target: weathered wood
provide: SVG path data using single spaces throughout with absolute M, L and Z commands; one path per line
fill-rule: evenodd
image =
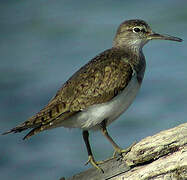
M 120 159 L 115 158 L 107 161 L 99 166 L 104 170 L 104 174 L 100 172 L 94 168 L 89 169 L 86 171 L 67 179 L 68 180 L 115 180 L 140 180 L 138 179 L 145 180 L 149 179 L 160 180 L 164 179 L 179 180 L 183 180 L 187 179 L 187 122 L 169 130 L 162 131 L 156 135 L 147 137 L 136 144 L 132 148 L 130 152 L 129 152 Z

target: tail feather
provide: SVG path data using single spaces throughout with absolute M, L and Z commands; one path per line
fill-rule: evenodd
M 26 135 L 23 139 L 23 140 L 27 139 L 36 134 L 40 132 L 41 130 L 41 126 L 33 129 L 27 134 Z
M 28 127 L 18 126 L 7 131 L 1 134 L 1 135 L 5 135 L 11 133 L 17 133 L 21 132 L 30 128 L 34 128 L 22 139 L 24 140 L 30 138 L 31 136 L 36 134 L 44 130 L 44 127 L 43 129 L 42 125 L 38 126 L 30 127 L 26 126 Z
M 39 126 L 40 125 L 34 125 L 30 126 L 32 125 L 27 125 L 24 123 L 20 125 L 18 125 L 18 126 L 7 131 L 1 134 L 1 135 L 5 135 L 11 133 L 17 133 L 21 132 L 30 128 L 35 128 Z
M 58 117 L 63 115 L 64 119 L 64 120 L 76 113 L 78 112 L 73 112 L 69 111 L 62 113 L 60 113 L 60 110 L 61 106 L 57 106 L 56 104 L 55 109 L 56 107 L 56 111 L 52 112 L 52 111 L 41 112 L 33 116 L 29 119 L 23 123 L 14 128 L 11 129 L 1 134 L 4 135 L 11 133 L 18 133 L 28 129 L 33 129 L 22 139 L 27 139 L 31 137 L 31 136 L 36 134 L 44 130 L 50 129 L 53 128 L 58 127 L 59 124 Z M 57 112 L 58 110 L 58 114 Z M 55 121 L 56 119 L 57 121 Z
M 34 135 L 35 135 L 40 132 L 48 129 L 51 129 L 52 124 L 48 123 L 49 124 L 41 125 L 32 129 L 23 139 L 24 140 L 29 138 Z
M 5 135 L 11 133 L 16 133 L 26 130 L 28 128 L 20 127 L 15 127 L 17 128 L 13 128 L 1 134 L 1 135 Z

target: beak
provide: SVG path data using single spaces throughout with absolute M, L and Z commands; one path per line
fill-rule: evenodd
M 156 33 L 152 32 L 154 33 L 152 33 L 149 35 L 148 36 L 149 41 L 150 40 L 157 39 L 164 40 L 168 40 L 182 42 L 183 40 L 179 38 L 167 35 L 163 35 Z

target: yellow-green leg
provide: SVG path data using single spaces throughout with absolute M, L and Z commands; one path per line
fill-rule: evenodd
M 101 123 L 101 127 L 102 133 L 109 141 L 112 145 L 114 149 L 113 158 L 115 158 L 117 154 L 121 154 L 120 155 L 123 153 L 128 153 L 131 149 L 136 143 L 134 143 L 129 147 L 126 149 L 121 149 L 114 141 L 108 133 L 107 129 L 106 128 L 106 122 L 105 120 Z
M 103 169 L 102 169 L 97 165 L 102 163 L 102 161 L 100 162 L 95 161 L 95 160 L 92 153 L 91 148 L 89 141 L 89 132 L 85 130 L 85 132 L 84 130 L 82 134 L 83 134 L 84 143 L 85 142 L 88 154 L 88 161 L 85 163 L 88 164 L 89 163 L 93 166 L 99 170 L 103 173 L 104 173 Z

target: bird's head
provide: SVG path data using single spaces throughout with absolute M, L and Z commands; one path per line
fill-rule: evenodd
M 167 35 L 163 35 L 153 32 L 149 25 L 145 22 L 146 21 L 136 19 L 134 20 L 129 20 L 124 22 L 119 26 L 115 37 L 113 46 L 116 47 L 131 47 L 135 49 L 139 49 L 141 48 L 150 40 L 158 39 L 163 40 L 168 40 L 181 42 L 182 40 L 182 39 L 175 37 Z

